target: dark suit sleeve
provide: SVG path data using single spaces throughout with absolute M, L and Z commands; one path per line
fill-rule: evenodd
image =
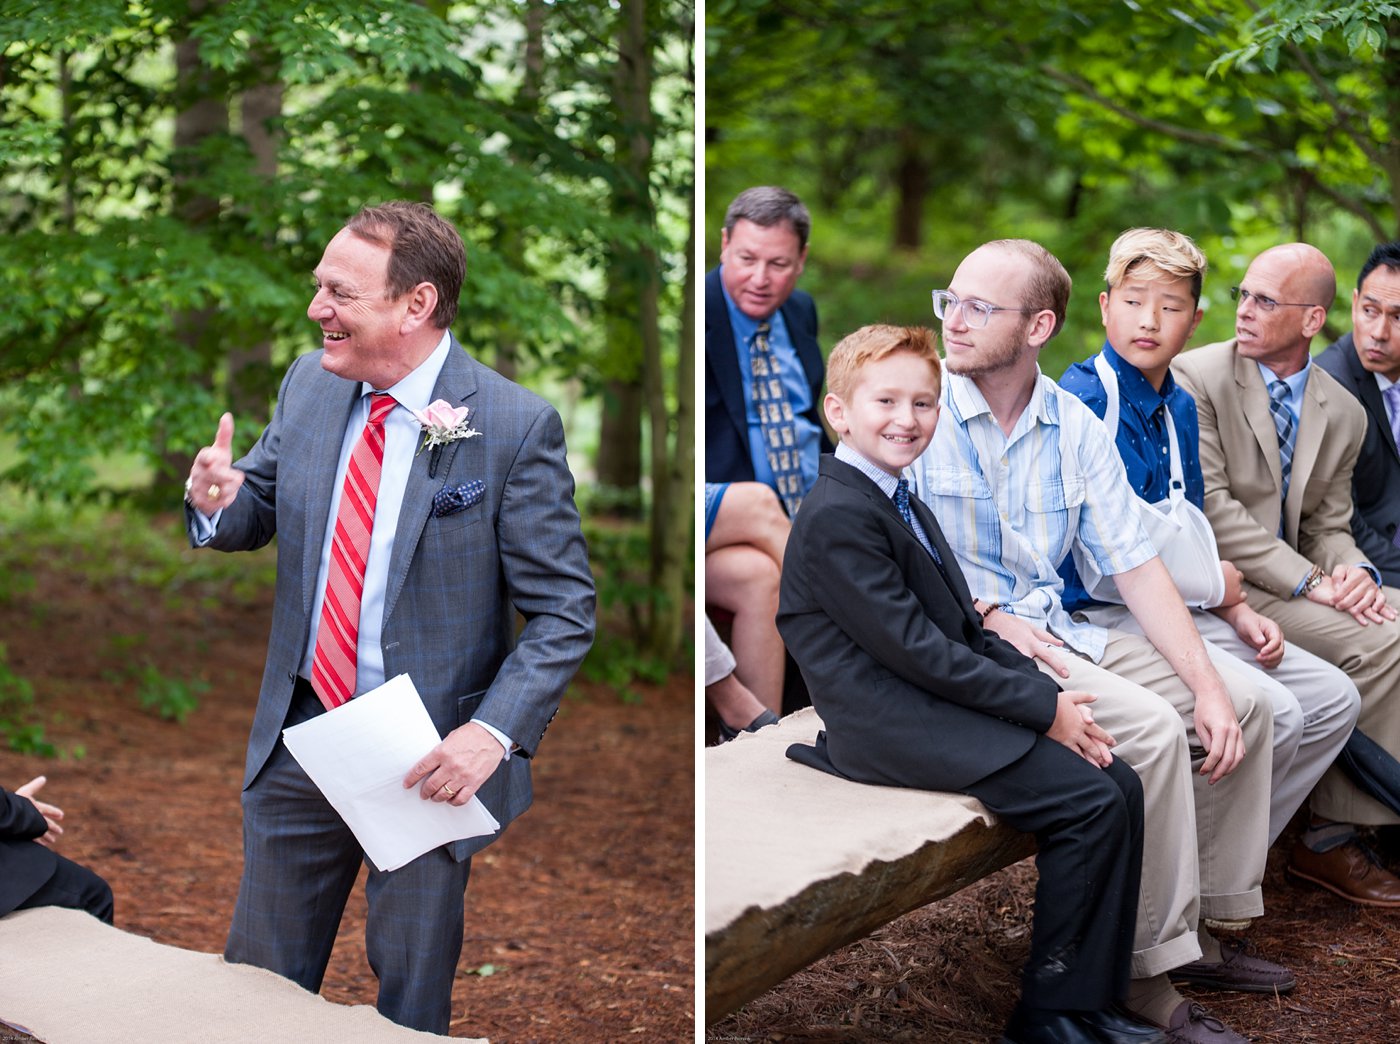
M 814 599 L 849 638 L 902 679 L 947 701 L 1043 732 L 1054 722 L 1058 689 L 1052 680 L 1033 668 L 1028 673 L 1020 662 L 1027 658 L 1007 647 L 1018 658 L 1014 667 L 1000 663 L 947 636 L 930 617 L 909 587 L 899 565 L 889 553 L 890 541 L 871 512 L 826 510 L 818 525 L 801 527 L 800 538 L 808 543 L 802 553 L 806 583 Z M 949 610 L 962 614 L 950 590 Z
M 1347 392 L 1361 403 L 1366 415 L 1366 430 L 1353 475 L 1352 491 L 1353 507 L 1350 526 L 1355 543 L 1369 562 L 1382 572 L 1384 582 L 1392 585 L 1400 579 L 1400 551 L 1386 534 L 1373 524 L 1373 518 L 1378 511 L 1382 519 L 1393 514 L 1394 498 L 1400 498 L 1400 491 L 1393 488 L 1396 468 L 1389 442 L 1391 436 L 1387 426 L 1379 426 L 1375 415 L 1376 402 L 1367 398 L 1379 395 L 1371 375 L 1359 367 L 1351 335 L 1346 335 L 1314 359 L 1320 368 L 1331 374 Z M 1369 392 L 1363 390 L 1365 381 L 1371 381 Z
M 527 433 L 507 476 L 497 526 L 501 565 L 512 604 L 525 620 L 515 648 L 503 661 L 475 716 L 499 729 L 521 746 L 521 753 L 531 757 L 574 674 L 593 642 L 595 589 L 579 518 L 573 499 L 574 480 L 567 465 L 562 422 L 554 408 L 544 405 Z
M 0 788 L 0 839 L 21 841 L 30 840 L 40 837 L 47 832 L 48 826 L 44 816 L 30 800 Z
M 1352 533 L 1355 541 L 1369 563 L 1382 573 L 1384 582 L 1393 586 L 1400 581 L 1400 549 L 1389 539 L 1370 525 L 1361 512 L 1354 504 L 1351 522 Z

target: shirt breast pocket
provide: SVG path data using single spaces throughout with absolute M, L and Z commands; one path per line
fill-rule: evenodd
M 924 488 L 931 497 L 951 497 L 963 499 L 988 500 L 992 498 L 992 490 L 981 474 L 971 468 L 943 464 L 932 466 L 927 469 L 924 476 Z
M 1065 478 L 1061 477 L 1030 483 L 1026 488 L 1024 501 L 1027 518 L 1040 518 L 1057 515 L 1066 515 L 1070 521 L 1069 528 L 1073 529 L 1080 510 L 1084 503 L 1086 494 L 1086 483 L 1082 477 Z

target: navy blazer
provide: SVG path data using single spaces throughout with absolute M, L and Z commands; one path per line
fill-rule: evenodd
M 736 343 L 717 267 L 706 275 L 706 390 L 706 450 L 705 481 L 714 483 L 756 480 L 749 448 L 747 415 Z M 824 454 L 834 450 L 823 424 L 821 407 L 825 368 L 817 337 L 817 311 L 811 296 L 795 289 L 779 310 L 811 388 L 812 408 L 801 415 L 819 428 L 819 447 Z
M 1373 375 L 1362 367 L 1355 350 L 1352 333 L 1347 333 L 1314 360 L 1361 402 L 1367 414 L 1367 428 L 1353 475 L 1353 509 L 1351 526 L 1357 545 L 1382 575 L 1383 583 L 1400 587 L 1400 549 L 1392 542 L 1400 525 L 1400 456 L 1393 439 L 1382 395 Z
M 482 434 L 414 457 L 400 512 L 389 569 L 381 638 L 386 680 L 408 672 L 441 736 L 475 718 L 496 726 L 521 748 L 498 767 L 477 794 L 504 828 L 532 802 L 530 759 L 593 638 L 594 586 L 573 493 L 560 416 L 547 402 L 472 358 L 454 339 L 431 397 L 470 406 L 472 426 Z M 284 379 L 273 418 L 251 451 L 235 464 L 247 477 L 208 546 L 227 551 L 257 548 L 278 536 L 276 594 L 266 663 L 247 753 L 244 787 L 251 785 L 279 742 L 311 624 L 310 613 L 342 438 L 361 385 L 328 373 L 318 351 L 297 358 Z M 434 499 L 440 491 L 471 486 L 470 506 L 449 514 L 435 512 Z M 465 859 L 499 834 L 452 842 L 452 856 Z
M 0 788 L 0 916 L 10 913 L 47 883 L 53 875 L 58 864 L 58 857 L 54 852 L 34 840 L 47 832 L 47 821 L 31 801 Z
M 831 456 L 822 457 L 818 479 L 795 518 L 782 572 L 778 628 L 811 691 L 812 700 L 825 725 L 825 756 L 837 773 L 862 782 L 936 790 L 961 790 L 1022 757 L 1055 720 L 1058 685 L 1015 648 L 983 627 L 964 578 L 932 512 L 916 498 L 911 505 L 947 569 L 941 572 L 889 498 L 865 474 Z

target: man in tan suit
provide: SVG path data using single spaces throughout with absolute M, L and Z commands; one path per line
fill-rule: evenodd
M 1357 727 L 1394 755 L 1400 754 L 1400 629 L 1394 621 L 1400 592 L 1379 585 L 1379 576 L 1356 545 L 1350 529 L 1352 473 L 1367 425 L 1363 409 L 1328 373 L 1312 365 L 1308 346 L 1322 327 L 1335 294 L 1335 275 L 1329 260 L 1311 245 L 1296 243 L 1272 248 L 1257 256 L 1234 294 L 1237 298 L 1236 338 L 1183 353 L 1172 366 L 1175 377 L 1197 400 L 1206 509 L 1221 553 L 1244 573 L 1249 605 L 1278 622 L 1289 640 L 1343 669 L 1359 689 L 1363 704 Z M 1400 818 L 1360 790 L 1334 765 L 1313 792 L 1311 825 L 1291 855 L 1288 871 L 1361 905 L 1400 907 L 1400 883 L 1357 841 L 1355 825 L 1396 824 Z

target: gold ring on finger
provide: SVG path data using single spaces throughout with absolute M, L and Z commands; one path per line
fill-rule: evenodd
M 448 785 L 443 785 L 442 789 L 444 793 L 446 793 L 449 799 L 455 796 L 456 791 Z
M 216 500 L 220 497 L 221 488 L 219 484 L 215 483 L 211 483 L 207 492 L 208 499 L 212 500 Z

